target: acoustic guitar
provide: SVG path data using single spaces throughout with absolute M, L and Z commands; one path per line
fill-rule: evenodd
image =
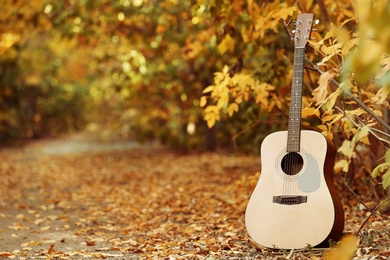
M 344 226 L 344 212 L 333 182 L 333 170 L 335 158 L 335 146 L 319 132 L 308 130 L 301 130 L 302 92 L 305 48 L 311 34 L 313 22 L 313 14 L 306 13 L 298 15 L 294 37 L 294 63 L 290 105 L 288 130 L 272 133 L 265 138 L 261 146 L 261 175 L 246 208 L 245 223 L 247 231 L 252 239 L 259 245 L 270 248 L 301 249 L 310 246 L 326 246 L 330 239 L 337 240 L 341 237 Z

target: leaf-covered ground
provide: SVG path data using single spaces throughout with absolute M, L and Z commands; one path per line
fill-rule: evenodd
M 0 258 L 31 259 L 220 259 L 321 259 L 325 250 L 317 249 L 301 251 L 274 251 L 255 246 L 246 234 L 243 217 L 246 204 L 259 176 L 259 159 L 254 156 L 233 155 L 224 153 L 178 154 L 157 146 L 139 146 L 131 142 L 117 140 L 103 141 L 81 135 L 77 135 L 60 139 L 36 142 L 21 148 L 9 148 L 0 150 Z M 360 245 L 355 259 L 387 259 L 390 255 L 390 221 L 374 215 L 364 226 L 360 234 Z M 352 195 L 344 191 L 341 195 L 346 211 L 346 232 L 356 232 L 370 213 L 358 204 Z

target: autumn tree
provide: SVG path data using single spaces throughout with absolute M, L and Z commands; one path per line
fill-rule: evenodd
M 284 25 L 301 12 L 312 12 L 321 21 L 306 52 L 308 70 L 305 74 L 303 105 L 304 127 L 317 129 L 330 138 L 340 147 L 336 171 L 352 180 L 360 174 L 372 173 L 375 178 L 383 175 L 385 188 L 389 183 L 387 161 L 376 168 L 376 162 L 386 153 L 382 142 L 388 138 L 381 133 L 387 127 L 377 119 L 386 120 L 388 104 L 388 66 L 389 32 L 387 22 L 389 14 L 388 1 L 347 1 L 313 0 L 241 1 L 236 0 L 214 1 L 201 0 L 189 2 L 173 0 L 156 1 L 148 0 L 123 0 L 112 2 L 104 0 L 61 0 L 42 3 L 21 0 L 5 2 L 0 24 L 1 78 L 0 131 L 2 140 L 48 135 L 83 127 L 87 121 L 95 120 L 110 126 L 112 130 L 124 135 L 133 135 L 139 140 L 156 139 L 179 149 L 196 149 L 204 145 L 205 136 L 213 136 L 220 147 L 233 146 L 242 150 L 256 151 L 262 139 L 267 133 L 286 128 L 292 71 L 293 45 Z M 377 182 L 369 180 L 374 187 Z
M 232 1 L 221 5 L 209 4 L 217 10 L 229 10 L 233 6 L 240 9 L 239 15 L 232 16 L 226 11 L 222 24 L 229 24 L 234 30 L 225 33 L 219 44 L 221 52 L 230 49 L 223 47 L 228 41 L 231 52 L 237 51 L 237 45 L 251 46 L 252 52 L 245 50 L 240 54 L 244 58 L 242 71 L 238 73 L 231 73 L 229 64 L 214 76 L 214 83 L 204 90 L 201 105 L 205 107 L 205 119 L 210 127 L 225 116 L 234 119 L 235 114 L 246 114 L 248 109 L 255 107 L 261 111 L 263 116 L 259 116 L 253 127 L 246 129 L 254 134 L 270 121 L 276 123 L 280 120 L 286 122 L 288 107 L 288 91 L 290 87 L 292 64 L 292 54 L 283 26 L 299 12 L 313 12 L 323 23 L 317 27 L 318 31 L 312 34 L 316 39 L 312 40 L 306 54 L 310 69 L 305 74 L 305 88 L 303 116 L 306 120 L 304 124 L 305 128 L 315 128 L 334 141 L 339 147 L 339 155 L 335 169 L 346 179 L 363 187 L 369 195 L 377 196 L 383 192 L 375 192 L 378 182 L 363 177 L 370 173 L 375 178 L 383 172 L 383 188 L 389 186 L 388 160 L 374 169 L 378 161 L 384 154 L 384 147 L 383 143 L 387 144 L 388 136 L 382 132 L 390 130 L 384 120 L 388 112 L 389 77 L 388 48 L 389 29 L 386 22 L 389 17 L 389 1 L 383 1 L 296 1 L 272 1 L 260 3 L 249 1 L 245 4 L 238 1 Z M 261 61 L 268 52 L 271 56 L 263 66 Z M 254 66 L 251 61 L 254 57 L 257 61 Z
M 17 139 L 34 138 L 59 133 L 76 128 L 82 128 L 85 122 L 83 115 L 79 111 L 87 108 L 87 97 L 83 78 L 88 74 L 85 60 L 77 60 L 85 52 L 77 48 L 75 42 L 63 40 L 59 31 L 54 30 L 52 25 L 47 16 L 49 9 L 42 3 L 35 1 L 5 1 L 1 10 L 0 33 L 1 68 L 0 73 L 1 82 L 0 129 L 0 142 L 6 142 Z

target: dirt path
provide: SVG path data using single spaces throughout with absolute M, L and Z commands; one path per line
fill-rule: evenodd
M 103 141 L 83 134 L 57 139 L 33 143 L 23 148 L 0 150 L 0 257 L 20 259 L 83 259 L 87 258 L 118 259 L 268 259 L 286 258 L 291 252 L 272 251 L 258 248 L 251 243 L 245 231 L 243 217 L 246 204 L 258 177 L 259 161 L 257 157 L 209 153 L 200 154 L 180 155 L 158 146 L 141 146 L 133 142 L 118 140 Z M 374 217 L 362 234 L 360 258 L 371 254 L 382 255 L 389 249 L 388 236 L 390 236 L 388 221 Z M 356 211 L 356 205 L 348 203 L 346 232 L 354 232 L 367 215 L 367 210 Z M 292 252 L 292 259 L 308 259 L 313 256 L 321 257 L 323 250 L 307 252 Z
M 45 258 L 53 244 L 52 253 L 69 251 L 76 256 L 83 252 L 93 252 L 92 243 L 98 244 L 93 241 L 88 241 L 84 234 L 77 234 L 76 229 L 81 226 L 87 221 L 88 216 L 84 215 L 87 207 L 84 197 L 93 196 L 94 191 L 86 189 L 89 183 L 82 183 L 87 176 L 98 175 L 101 169 L 97 169 L 91 161 L 102 156 L 101 164 L 110 157 L 129 150 L 135 150 L 139 147 L 136 143 L 127 141 L 103 141 L 85 134 L 80 134 L 68 137 L 32 143 L 22 148 L 8 148 L 0 151 L 1 160 L 0 165 L 1 182 L 0 217 L 0 252 L 3 252 L 3 256 L 15 257 L 19 259 L 24 257 L 33 259 L 40 258 Z M 106 168 L 112 166 L 111 162 L 107 162 Z
M 213 154 L 179 155 L 157 146 L 141 147 L 134 142 L 116 141 L 103 141 L 83 135 L 78 135 L 65 138 L 34 143 L 22 149 L 5 149 L 0 152 L 2 160 L 0 166 L 1 173 L 0 228 L 0 250 L 3 256 L 32 259 L 40 258 L 44 259 L 49 255 L 72 259 L 91 257 L 131 258 L 158 257 L 173 255 L 194 255 L 198 253 L 205 256 L 211 252 L 217 252 L 220 246 L 240 233 L 244 236 L 242 228 L 242 204 L 239 210 L 235 209 L 237 199 L 243 203 L 247 194 L 237 194 L 238 190 L 232 188 L 234 183 L 254 174 L 259 166 L 257 158 Z M 210 232 L 215 235 L 209 240 Z

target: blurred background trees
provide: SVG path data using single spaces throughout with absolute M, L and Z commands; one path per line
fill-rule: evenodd
M 353 99 L 351 95 L 360 100 L 372 111 L 387 122 L 389 85 L 389 1 L 379 0 L 350 1 L 346 0 L 279 0 L 273 1 L 205 0 L 189 1 L 167 0 L 45 0 L 4 0 L 0 9 L 0 142 L 4 144 L 82 130 L 86 127 L 104 129 L 110 133 L 135 138 L 140 141 L 157 140 L 179 150 L 201 150 L 222 147 L 234 147 L 242 151 L 256 152 L 264 136 L 273 131 L 286 129 L 292 71 L 293 46 L 282 22 L 294 19 L 299 12 L 312 12 L 320 22 L 312 36 L 316 38 L 310 42 L 306 55 L 315 67 L 305 72 L 304 95 L 304 128 L 316 129 L 333 139 L 340 149 L 336 170 L 347 176 L 356 176 L 356 172 L 371 173 L 386 151 L 382 141 L 389 139 L 381 134 L 381 140 L 371 133 L 386 129 Z M 380 177 L 389 173 L 384 165 L 375 174 Z M 375 186 L 381 177 L 377 181 L 369 180 Z

